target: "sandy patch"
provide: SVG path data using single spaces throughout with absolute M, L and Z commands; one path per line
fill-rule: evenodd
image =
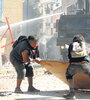
M 17 94 L 13 93 L 14 91 L 14 89 L 16 85 L 16 74 L 13 68 L 9 69 L 11 68 L 8 69 L 7 67 L 8 72 L 7 70 L 7 73 L 0 74 L 0 92 L 2 93 L 6 93 L 6 94 L 10 92 L 12 93 L 11 95 L 1 96 L 0 95 L 0 100 L 66 100 L 62 97 L 63 95 L 63 94 L 68 92 L 68 86 L 65 84 L 60 80 L 54 76 L 50 74 L 44 74 L 44 72 L 42 71 L 38 72 L 40 71 L 36 71 L 36 72 L 33 78 L 34 83 L 34 87 L 42 91 L 38 92 L 33 92 L 31 93 L 27 92 L 28 85 L 27 78 L 24 79 L 22 83 L 21 88 L 24 92 L 24 94 Z M 84 92 L 78 91 L 77 93 L 76 91 L 76 96 L 78 100 L 90 100 L 90 92 Z

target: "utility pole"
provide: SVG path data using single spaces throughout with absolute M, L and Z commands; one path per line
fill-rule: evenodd
M 51 17 L 51 36 L 53 33 L 53 17 Z M 51 14 L 53 14 L 53 3 L 51 1 Z
M 3 15 L 2 17 L 3 13 L 4 5 L 4 0 L 0 0 L 0 12 L 1 22 L 3 22 Z
M 26 10 L 27 14 L 26 12 L 27 16 L 27 21 L 29 19 L 28 16 L 28 5 L 29 7 L 28 2 L 29 4 L 28 0 L 27 1 L 27 10 L 26 8 L 27 12 Z M 26 26 L 27 31 L 26 31 L 28 35 L 28 23 L 27 22 L 27 26 L 26 24 L 27 28 Z
M 85 9 L 86 7 L 85 11 L 86 9 L 86 15 L 89 11 L 89 0 L 85 0 Z

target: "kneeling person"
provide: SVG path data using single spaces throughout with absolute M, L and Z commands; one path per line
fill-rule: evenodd
M 86 74 L 90 76 L 90 64 L 86 50 L 86 47 L 84 37 L 81 35 L 77 35 L 73 38 L 73 42 L 69 45 L 68 51 L 69 65 L 66 72 L 66 78 L 69 84 L 70 90 L 69 94 L 63 96 L 68 99 L 74 98 L 75 94 L 75 91 L 73 87 L 73 76 L 79 72 L 85 73 Z

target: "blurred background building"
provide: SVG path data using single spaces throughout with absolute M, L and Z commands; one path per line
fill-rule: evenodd
M 0 25 L 5 24 L 6 24 L 6 20 L 5 17 L 7 17 L 10 23 L 11 24 L 12 24 L 23 21 L 28 20 L 32 20 L 32 19 L 44 16 L 54 15 L 53 14 L 62 12 L 62 1 L 64 0 L 19 0 L 15 1 L 11 0 L 0 0 L 0 23 L 1 21 Z M 16 26 L 11 28 L 15 41 L 20 35 L 36 35 L 39 39 L 40 57 L 43 59 L 59 60 L 63 59 L 57 54 L 60 54 L 60 48 L 56 45 L 57 33 L 56 27 L 57 28 L 56 22 L 60 17 L 60 15 L 56 15 L 56 16 L 44 18 L 36 21 L 34 21 L 27 23 L 19 25 Z M 8 32 L 3 43 L 3 44 L 8 43 L 11 41 L 11 37 Z M 3 52 L 9 54 L 11 49 L 12 49 L 12 47 L 11 45 L 4 48 L 3 47 Z M 1 30 L 0 29 L 1 37 L 5 30 L 1 32 Z

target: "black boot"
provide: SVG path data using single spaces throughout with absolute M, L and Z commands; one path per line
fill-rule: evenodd
M 75 92 L 71 92 L 73 91 L 69 92 L 69 94 L 65 94 L 63 97 L 67 99 L 75 99 Z

